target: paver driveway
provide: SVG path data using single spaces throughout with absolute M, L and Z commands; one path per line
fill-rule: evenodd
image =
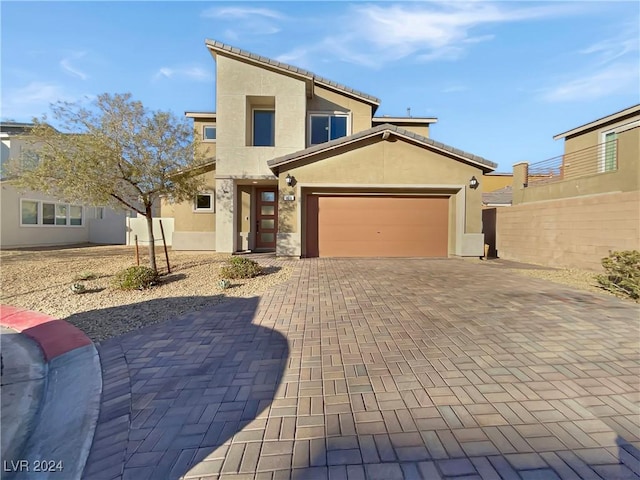
M 292 280 L 258 299 L 238 299 L 106 342 L 100 346 L 105 382 L 100 420 L 85 474 L 85 478 L 166 478 L 347 479 L 454 478 L 513 479 L 639 478 L 639 306 L 609 296 L 586 293 L 540 280 L 510 275 L 498 267 L 459 260 L 357 260 L 301 259 Z

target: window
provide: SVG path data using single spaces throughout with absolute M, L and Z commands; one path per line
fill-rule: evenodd
M 42 203 L 43 221 L 43 225 L 55 225 L 55 204 L 47 203 Z
M 599 165 L 599 172 L 608 172 L 617 170 L 618 150 L 618 140 L 620 134 L 630 129 L 640 126 L 640 121 L 635 121 L 622 125 L 620 125 L 612 129 L 602 132 L 602 156 Z
M 75 205 L 69 205 L 69 220 L 70 220 L 69 224 L 73 226 L 82 226 L 82 207 Z
M 253 146 L 275 146 L 275 110 L 263 110 L 255 109 L 253 112 Z
M 203 193 L 198 195 L 197 193 L 194 206 L 194 211 L 199 212 L 214 212 L 214 195 L 210 193 Z
M 59 203 L 54 203 L 31 200 L 21 200 L 21 225 L 25 226 L 29 225 L 38 226 L 82 226 L 83 222 L 83 207 L 79 205 L 74 205 Z
M 25 200 L 21 200 L 21 225 L 37 225 L 39 222 L 38 208 L 39 202 L 35 201 Z
M 203 128 L 203 140 L 206 142 L 215 142 L 216 140 L 216 126 L 214 125 L 205 125 Z
M 348 133 L 348 114 L 332 114 L 318 113 L 309 115 L 309 145 L 315 145 L 346 136 Z

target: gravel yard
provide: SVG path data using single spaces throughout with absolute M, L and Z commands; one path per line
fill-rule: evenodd
M 148 325 L 158 323 L 187 312 L 200 310 L 221 302 L 230 297 L 250 297 L 259 295 L 274 285 L 286 281 L 290 276 L 296 260 L 283 260 L 270 255 L 252 255 L 265 269 L 265 273 L 250 280 L 233 280 L 230 288 L 223 290 L 218 285 L 220 267 L 230 255 L 211 252 L 169 252 L 172 274 L 162 275 L 162 283 L 146 291 L 120 291 L 109 287 L 113 276 L 118 271 L 135 264 L 134 246 L 84 246 L 72 248 L 52 248 L 32 250 L 4 250 L 0 252 L 2 282 L 1 303 L 38 311 L 72 323 L 82 330 L 94 341 L 100 341 Z M 85 273 L 95 274 L 97 278 L 90 280 L 77 280 L 88 288 L 86 293 L 74 294 L 70 289 L 76 278 Z M 157 248 L 157 264 L 161 273 L 166 273 L 166 265 L 162 248 Z M 146 247 L 141 250 L 140 265 L 147 265 Z

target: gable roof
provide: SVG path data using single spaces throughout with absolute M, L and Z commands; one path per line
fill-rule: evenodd
M 599 127 L 608 123 L 628 117 L 636 114 L 640 114 L 640 104 L 638 104 L 614 113 L 588 123 L 556 135 L 552 138 L 556 140 L 581 133 L 588 130 Z
M 249 63 L 263 67 L 278 70 L 285 74 L 305 80 L 329 89 L 335 90 L 346 95 L 363 101 L 373 106 L 374 110 L 379 106 L 381 101 L 376 97 L 357 90 L 320 76 L 307 70 L 256 54 L 215 40 L 206 39 L 205 44 L 210 51 L 228 56 L 235 57 Z
M 430 149 L 456 158 L 461 161 L 475 165 L 479 167 L 486 172 L 492 171 L 497 168 L 497 164 L 484 158 L 455 148 L 391 124 L 383 124 L 357 133 L 355 134 L 313 146 L 297 152 L 269 160 L 267 164 L 274 172 L 282 166 L 308 157 L 362 140 L 380 135 L 384 138 L 385 134 L 399 137 Z

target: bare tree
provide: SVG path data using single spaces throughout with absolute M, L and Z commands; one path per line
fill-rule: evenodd
M 118 208 L 132 210 L 146 217 L 149 239 L 150 266 L 156 272 L 152 206 L 164 195 L 178 202 L 193 199 L 202 183 L 199 168 L 207 163 L 200 147 L 201 140 L 187 120 L 178 118 L 169 112 L 147 110 L 139 101 L 133 101 L 130 94 L 102 94 L 88 107 L 75 103 L 59 102 L 51 106 L 57 128 L 51 127 L 46 117 L 34 120 L 34 126 L 29 136 L 39 161 L 18 161 L 9 166 L 15 186 L 41 191 L 65 200 L 96 205 L 108 205 Z

